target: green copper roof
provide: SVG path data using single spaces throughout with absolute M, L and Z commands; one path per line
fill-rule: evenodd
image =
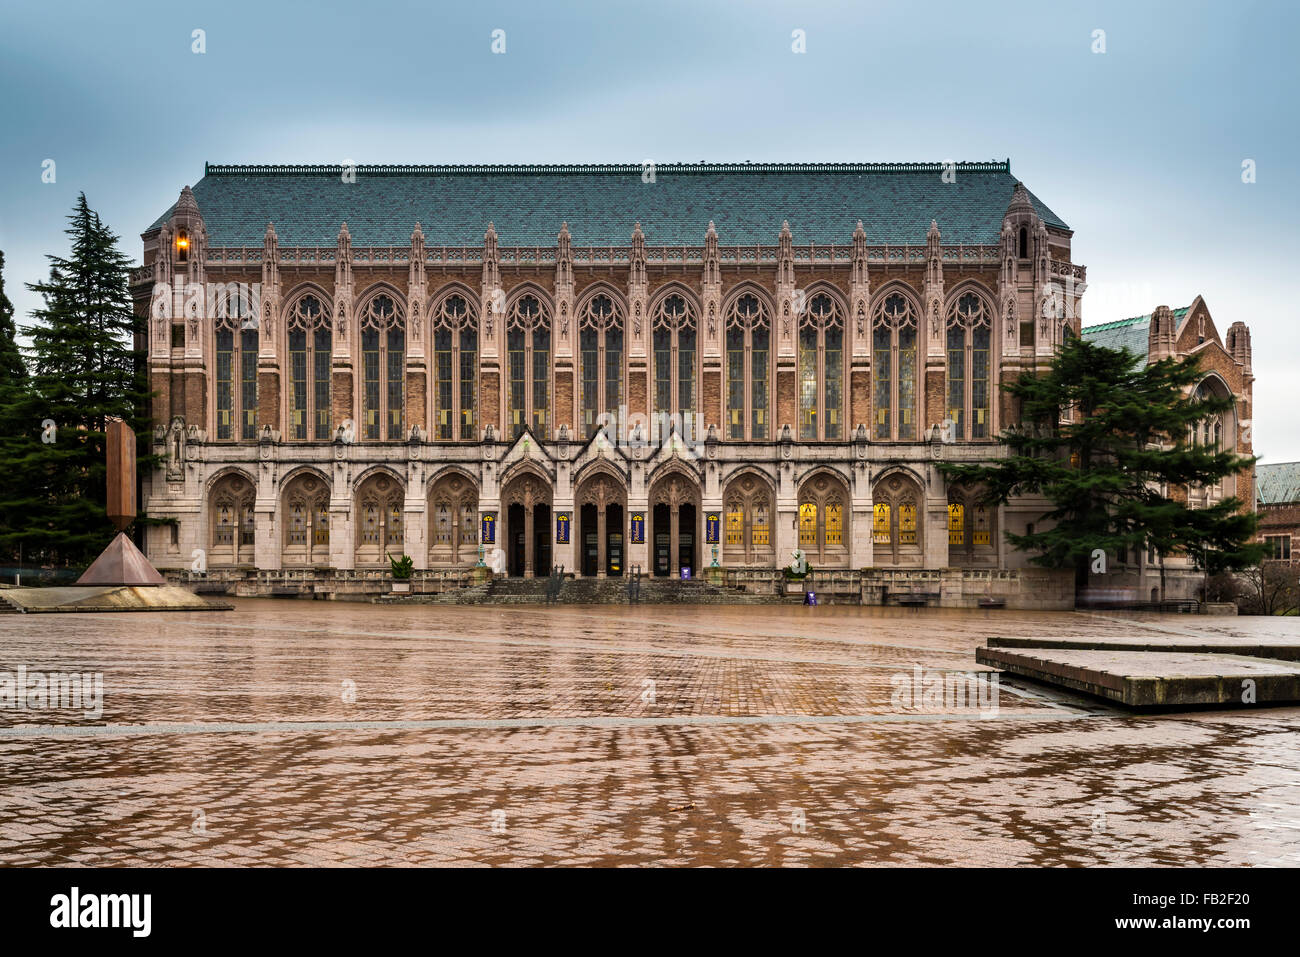
M 273 221 L 281 245 L 334 245 L 342 222 L 347 221 L 354 245 L 407 245 L 415 222 L 420 222 L 429 245 L 481 245 L 488 222 L 493 222 L 502 246 L 554 246 L 562 222 L 567 222 L 575 246 L 627 246 L 635 223 L 640 222 L 648 245 L 702 245 L 708 222 L 714 221 L 722 245 L 776 245 L 783 220 L 789 222 L 796 244 L 849 244 L 858 220 L 863 222 L 869 244 L 923 245 L 931 220 L 937 221 L 945 244 L 991 244 L 999 241 L 1002 220 L 1016 184 L 1008 162 L 956 163 L 954 183 L 943 182 L 944 163 L 860 164 L 665 164 L 655 167 L 653 183 L 644 182 L 641 164 L 542 166 L 357 166 L 354 183 L 343 183 L 340 166 L 208 166 L 193 191 L 213 246 L 261 245 L 267 223 Z M 1059 217 L 1030 194 L 1036 210 L 1050 227 L 1069 229 Z M 149 227 L 156 230 L 171 215 L 170 208 Z
M 1300 501 L 1300 462 L 1256 464 L 1255 469 L 1257 502 L 1262 505 L 1267 504 L 1284 504 Z
M 1081 334 L 1096 344 L 1111 349 L 1127 348 L 1145 360 L 1148 354 L 1151 314 L 1084 327 Z M 1177 326 L 1189 310 L 1189 306 L 1171 310 Z

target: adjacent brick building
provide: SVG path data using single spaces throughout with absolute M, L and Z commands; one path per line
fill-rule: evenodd
M 1189 442 L 1247 456 L 1253 455 L 1252 429 L 1253 381 L 1250 331 L 1244 322 L 1234 321 L 1222 337 L 1203 299 L 1198 296 L 1190 305 L 1177 308 L 1162 306 L 1145 315 L 1083 328 L 1084 337 L 1109 348 L 1127 348 L 1143 362 L 1152 363 L 1165 358 L 1197 357 L 1203 376 L 1195 390 L 1234 400 L 1231 410 L 1200 423 L 1187 438 Z M 1116 598 L 1138 601 L 1155 601 L 1200 595 L 1201 579 L 1190 556 L 1165 556 L 1151 552 L 1114 555 L 1107 575 L 1094 577 L 1096 588 L 1109 590 Z M 1198 488 L 1164 487 L 1161 494 L 1194 507 L 1214 504 L 1225 498 L 1236 497 L 1249 509 L 1255 495 L 1255 471 L 1253 467 L 1228 476 L 1213 485 Z
M 1256 493 L 1255 502 L 1258 519 L 1258 540 L 1269 547 L 1266 560 L 1290 562 L 1300 560 L 1300 510 L 1300 462 L 1259 464 L 1256 467 Z

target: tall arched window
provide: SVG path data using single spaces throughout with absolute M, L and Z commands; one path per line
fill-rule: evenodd
M 772 534 L 772 496 L 770 487 L 752 474 L 739 476 L 728 484 L 725 496 L 725 534 L 723 560 L 725 564 L 771 564 L 774 557 Z
M 512 435 L 519 436 L 528 425 L 540 438 L 546 438 L 549 419 L 550 391 L 550 313 L 536 295 L 525 294 L 515 301 L 507 316 L 508 402 Z
M 623 335 L 623 310 L 613 296 L 599 292 L 585 303 L 579 313 L 580 367 L 582 424 L 588 437 L 595 434 L 602 412 L 615 417 L 623 400 L 624 358 Z
M 381 423 L 387 422 L 386 437 L 391 440 L 404 439 L 405 344 L 404 318 L 395 300 L 387 294 L 379 294 L 370 299 L 362 313 L 360 321 L 363 381 L 363 436 L 367 439 L 381 439 Z
M 843 398 L 843 319 L 838 305 L 830 295 L 819 293 L 810 298 L 800 323 L 799 346 L 799 366 L 800 438 L 807 440 L 833 440 L 842 438 Z
M 255 488 L 250 480 L 239 474 L 227 474 L 218 479 L 212 486 L 209 496 L 211 533 L 208 554 L 208 564 L 239 564 L 253 561 L 255 552 L 255 523 L 254 504 Z
M 727 422 L 729 439 L 764 439 L 768 437 L 769 410 L 770 344 L 771 319 L 764 301 L 752 293 L 744 293 L 733 302 L 728 313 L 726 326 Z
M 922 541 L 920 504 L 923 499 L 920 490 L 912 480 L 898 474 L 893 474 L 877 482 L 873 489 L 873 529 L 874 557 L 877 564 L 897 563 L 904 558 L 914 561 L 920 558 Z
M 652 319 L 654 364 L 654 413 L 670 414 L 681 413 L 683 420 L 695 412 L 697 352 L 697 317 L 694 305 L 683 295 L 674 293 L 665 297 L 658 303 Z
M 994 520 L 994 509 L 986 504 L 978 492 L 968 488 L 954 487 L 949 490 L 948 519 L 949 561 L 952 565 L 979 561 L 990 562 L 994 560 L 992 527 Z
M 220 310 L 216 319 L 215 348 L 216 368 L 215 372 L 216 432 L 218 440 L 240 439 L 249 440 L 256 438 L 258 401 L 257 365 L 259 346 L 256 317 L 246 316 L 235 303 L 242 301 L 237 296 L 228 308 Z
M 848 563 L 848 552 L 845 523 L 848 494 L 843 482 L 822 472 L 804 483 L 799 491 L 798 534 L 799 546 L 813 565 L 839 565 Z
M 311 293 L 299 298 L 288 311 L 286 326 L 288 333 L 289 385 L 289 434 L 295 440 L 329 440 L 331 404 L 330 397 L 332 338 L 329 318 L 319 298 Z
M 477 557 L 478 497 L 477 490 L 466 477 L 458 473 L 453 473 L 437 481 L 429 494 L 429 510 L 431 527 L 429 554 L 430 562 L 435 565 L 456 565 Z
M 387 474 L 379 473 L 365 480 L 358 489 L 356 495 L 356 559 L 358 563 L 387 564 L 389 555 L 399 558 L 404 548 L 404 531 L 403 514 L 404 492 L 402 486 Z
M 972 292 L 959 297 L 949 311 L 947 327 L 947 411 L 955 439 L 983 439 L 989 436 L 990 313 L 983 300 Z
M 917 433 L 916 385 L 917 377 L 917 317 L 909 301 L 900 294 L 894 293 L 885 297 L 877 307 L 873 323 L 873 354 L 874 438 L 881 440 L 915 440 Z
M 282 557 L 287 564 L 310 564 L 316 561 L 327 561 L 329 556 L 329 487 L 315 475 L 309 473 L 298 476 L 287 485 L 283 497 L 284 551 Z
M 436 307 L 432 316 L 434 359 L 434 390 L 436 437 L 441 441 L 476 439 L 476 403 L 478 360 L 477 339 L 477 322 L 474 308 L 467 297 L 457 292 L 445 297 Z

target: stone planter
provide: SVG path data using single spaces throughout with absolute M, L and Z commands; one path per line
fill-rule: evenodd
M 410 594 L 411 584 L 409 580 L 394 580 L 391 584 L 391 592 L 395 594 Z

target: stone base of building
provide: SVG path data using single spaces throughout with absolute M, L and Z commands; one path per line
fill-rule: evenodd
M 753 603 L 754 599 L 801 602 L 811 590 L 820 604 L 843 604 L 1027 610 L 1073 610 L 1075 603 L 1073 576 L 1067 571 L 1040 569 L 993 570 L 952 568 L 938 569 L 843 569 L 814 571 L 802 578 L 791 578 L 780 568 L 712 568 L 702 578 L 692 581 L 642 576 L 639 596 L 631 597 L 628 578 L 586 578 L 567 575 L 556 602 L 598 603 L 655 602 Z M 548 578 L 485 577 L 483 568 L 415 571 L 408 595 L 393 595 L 391 573 L 386 571 L 315 568 L 292 570 L 223 569 L 204 573 L 170 572 L 168 578 L 201 593 L 246 597 L 294 597 L 330 600 L 471 603 L 523 603 L 547 601 Z

